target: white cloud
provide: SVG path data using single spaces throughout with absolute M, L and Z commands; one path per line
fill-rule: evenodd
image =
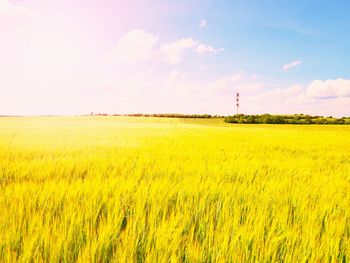
M 346 97 L 350 97 L 350 80 L 344 79 L 338 79 L 334 80 L 330 79 L 325 81 L 319 80 L 315 80 L 311 83 L 307 89 L 307 94 L 309 97 L 316 98 L 325 98 Z
M 191 49 L 198 45 L 198 42 L 193 40 L 192 38 L 183 38 L 183 39 L 176 41 L 172 43 L 164 44 L 161 47 L 160 51 L 162 55 L 163 60 L 171 64 L 176 64 L 182 61 L 184 52 L 188 49 Z
M 284 65 L 282 69 L 283 72 L 285 72 L 300 65 L 303 62 L 299 60 L 295 60 L 289 63 Z
M 196 49 L 196 51 L 199 55 L 203 56 L 212 55 L 218 54 L 217 53 L 224 50 L 223 48 L 219 48 L 217 49 L 209 45 L 208 46 L 203 44 L 199 44 Z
M 290 87 L 274 89 L 259 93 L 248 98 L 245 105 L 247 113 L 263 113 L 286 114 L 303 113 L 308 114 L 328 116 L 331 115 L 340 117 L 341 116 L 350 116 L 350 80 L 342 79 L 337 79 L 335 80 L 314 80 L 308 85 L 295 85 Z
M 210 45 L 206 45 L 199 42 L 190 37 L 181 39 L 170 43 L 161 44 L 160 48 L 156 47 L 159 37 L 143 30 L 137 29 L 129 32 L 121 38 L 113 49 L 112 54 L 113 59 L 122 63 L 126 62 L 128 63 L 132 63 L 140 61 L 159 59 L 172 65 L 180 63 L 183 59 L 186 51 L 191 50 L 201 56 L 214 55 L 223 50 L 223 48 L 217 49 Z
M 31 9 L 18 5 L 19 6 L 11 4 L 9 1 L 5 0 L 0 0 L 0 14 L 2 19 L 7 18 L 12 18 L 14 19 L 20 17 L 30 16 L 34 14 L 34 13 Z
M 194 40 L 191 38 L 185 38 L 171 43 L 165 44 L 162 45 L 160 50 L 162 57 L 163 60 L 171 64 L 177 64 L 183 60 L 183 57 L 186 50 L 192 50 L 196 53 L 201 56 L 215 55 L 219 52 L 224 50 L 223 48 L 217 49 L 209 45 L 206 45 Z
M 252 80 L 252 76 L 241 70 L 240 72 L 222 77 L 208 84 L 203 84 L 203 91 L 207 93 L 209 99 L 212 97 L 220 97 L 223 102 L 227 100 L 231 100 L 236 92 L 239 92 L 245 99 L 260 91 L 264 85 L 261 81 Z M 229 103 L 229 107 L 231 107 L 231 103 Z
M 166 85 L 168 83 L 172 83 L 177 80 L 178 80 L 179 76 L 180 76 L 180 72 L 177 70 L 172 70 L 166 78 L 165 81 Z
M 32 9 L 19 5 L 12 4 L 8 1 L 4 0 L 0 0 L 0 46 L 2 42 L 7 42 L 12 39 L 16 38 L 20 38 L 29 34 L 30 28 L 35 20 L 36 14 Z
M 305 88 L 300 85 L 295 85 L 290 87 L 284 88 L 278 88 L 262 92 L 248 97 L 244 103 L 241 103 L 241 108 L 244 109 L 244 113 L 248 114 L 251 113 L 260 113 L 283 114 L 306 113 L 311 113 L 309 108 L 310 102 L 305 96 Z
M 250 99 L 250 101 L 260 102 L 264 102 L 271 105 L 273 108 L 274 104 L 270 102 L 279 101 L 285 103 L 291 100 L 296 101 L 295 99 L 303 95 L 303 94 L 305 90 L 301 85 L 296 85 L 286 88 L 280 88 L 269 90 L 253 96 Z
M 198 24 L 198 27 L 201 28 L 205 28 L 207 25 L 207 21 L 203 19 L 201 19 Z
M 237 88 L 239 82 L 243 80 L 245 73 L 246 72 L 241 71 L 240 72 L 222 77 L 219 79 L 213 82 L 208 85 L 210 90 L 214 91 L 229 92 L 235 89 L 235 91 L 238 91 Z
M 113 55 L 116 60 L 120 62 L 127 62 L 129 63 L 139 61 L 148 60 L 152 58 L 154 50 L 154 47 L 158 41 L 158 37 L 151 34 L 143 30 L 136 29 L 129 32 L 120 39 L 117 43 L 113 50 Z
M 172 105 L 175 112 L 209 113 L 212 114 L 229 114 L 234 113 L 234 108 L 233 101 L 235 92 L 239 91 L 246 98 L 251 94 L 261 89 L 264 83 L 252 81 L 252 76 L 242 71 L 217 78 L 209 82 L 199 79 L 194 80 L 191 75 L 176 70 L 172 70 L 166 77 L 162 87 L 157 90 L 162 90 L 161 95 L 165 96 L 160 100 L 165 101 L 167 105 Z

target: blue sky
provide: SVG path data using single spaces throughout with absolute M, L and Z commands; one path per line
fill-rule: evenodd
M 126 1 L 122 0 L 82 1 L 6 0 L 0 1 L 0 56 L 0 90 L 3 95 L 0 102 L 0 114 L 80 114 L 92 111 L 112 113 L 155 112 L 230 114 L 235 112 L 233 100 L 235 92 L 241 92 L 241 112 L 246 113 L 304 113 L 341 116 L 350 114 L 350 17 L 350 1 L 229 1 L 195 0 L 191 1 L 175 0 Z
M 186 11 L 169 17 L 167 22 L 174 27 L 175 34 L 179 37 L 184 34 L 191 35 L 209 42 L 213 42 L 217 45 L 225 47 L 225 51 L 218 59 L 218 63 L 227 65 L 227 69 L 243 69 L 284 81 L 310 81 L 316 78 L 349 78 L 350 54 L 349 50 L 350 44 L 350 17 L 348 13 L 350 9 L 350 2 L 346 1 L 198 1 L 187 5 L 185 0 L 183 4 Z M 296 59 L 303 60 L 303 65 L 288 74 L 280 74 L 281 65 Z M 197 21 L 203 17 L 209 22 L 206 30 L 198 31 L 196 27 L 187 25 L 195 25 Z

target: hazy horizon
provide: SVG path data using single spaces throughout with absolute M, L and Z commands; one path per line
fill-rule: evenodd
M 310 1 L 306 2 L 284 1 L 219 1 L 208 0 L 176 1 L 172 0 L 132 1 L 109 0 L 99 1 L 61 1 L 49 2 L 42 0 L 0 0 L 0 115 L 80 115 L 92 112 L 113 114 L 142 113 L 165 113 L 235 115 L 235 93 L 239 92 L 241 96 L 240 114 L 292 114 L 299 113 L 328 116 L 350 116 L 350 36 L 348 32 L 350 3 L 346 1 Z

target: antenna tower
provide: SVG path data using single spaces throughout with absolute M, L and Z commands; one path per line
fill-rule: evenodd
M 237 116 L 239 113 L 239 105 L 240 107 L 239 102 L 239 94 L 237 91 L 236 96 L 236 102 Z

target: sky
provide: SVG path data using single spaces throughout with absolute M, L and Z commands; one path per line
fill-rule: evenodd
M 299 113 L 330 116 L 350 116 L 350 15 L 350 1 L 334 1 L 314 0 L 300 1 L 278 0 L 124 0 L 62 0 L 58 1 L 36 0 L 0 0 L 0 115 L 68 115 L 96 113 L 203 113 L 225 115 L 236 113 L 235 94 L 240 93 L 240 113 L 249 114 L 290 114 Z

